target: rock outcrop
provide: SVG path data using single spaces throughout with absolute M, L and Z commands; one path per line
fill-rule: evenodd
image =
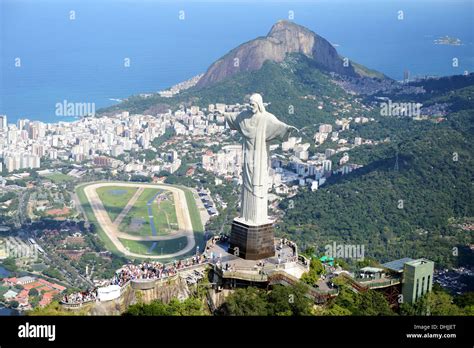
M 315 60 L 323 69 L 345 75 L 356 76 L 353 66 L 349 63 L 345 65 L 343 60 L 338 54 L 335 48 L 325 39 L 304 27 L 288 21 L 281 20 L 274 24 L 267 36 L 254 39 L 237 47 L 211 65 L 207 71 L 197 84 L 198 87 L 206 87 L 220 81 L 237 73 L 247 71 L 254 71 L 260 69 L 265 61 L 269 60 L 277 62 L 282 62 L 288 53 L 300 53 Z

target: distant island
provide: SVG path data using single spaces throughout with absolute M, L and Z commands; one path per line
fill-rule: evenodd
M 458 38 L 451 37 L 447 36 L 444 36 L 434 40 L 434 44 L 441 45 L 451 45 L 458 46 L 462 44 L 461 40 Z

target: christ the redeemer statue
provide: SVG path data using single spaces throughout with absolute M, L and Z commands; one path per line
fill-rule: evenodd
M 269 142 L 274 139 L 278 139 L 283 140 L 288 137 L 291 131 L 297 129 L 280 121 L 272 114 L 266 111 L 260 94 L 253 94 L 250 98 L 250 110 L 244 111 L 237 115 L 226 115 L 226 120 L 230 128 L 237 131 L 242 135 L 243 141 L 243 156 L 244 154 L 242 173 L 243 181 L 241 197 L 241 216 L 239 220 L 247 225 L 262 225 L 271 223 L 268 218 L 267 208 L 268 208 L 268 187 Z

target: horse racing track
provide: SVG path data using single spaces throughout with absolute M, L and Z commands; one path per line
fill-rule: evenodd
M 89 221 L 97 224 L 106 239 L 104 242 L 109 249 L 114 249 L 127 257 L 134 258 L 170 259 L 188 254 L 194 250 L 196 243 L 194 232 L 198 230 L 202 231 L 202 226 L 196 207 L 189 207 L 188 204 L 195 204 L 194 200 L 186 198 L 185 188 L 170 185 L 122 182 L 97 182 L 84 185 L 77 190 L 79 199 Z

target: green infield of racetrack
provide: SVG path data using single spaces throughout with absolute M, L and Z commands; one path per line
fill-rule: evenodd
M 118 186 L 113 186 L 99 187 L 96 191 L 104 206 L 112 222 L 113 222 L 131 199 L 138 189 L 137 187 L 128 187 L 117 185 Z
M 96 230 L 106 249 L 119 256 L 131 259 L 135 259 L 135 257 L 129 257 L 117 250 L 115 246 L 101 228 L 97 221 L 87 198 L 84 193 L 84 189 L 86 186 L 101 182 L 91 182 L 89 183 L 82 184 L 76 187 L 76 192 L 83 209 L 88 221 L 96 226 Z M 205 244 L 204 235 L 204 228 L 202 224 L 199 211 L 196 204 L 195 198 L 191 190 L 183 186 L 168 185 L 164 184 L 165 186 L 169 186 L 181 188 L 185 193 L 186 198 L 192 224 L 196 243 L 202 251 Z M 178 258 L 181 259 L 194 254 L 195 250 L 182 255 Z M 116 182 L 118 187 L 122 182 Z M 146 253 L 142 258 L 147 258 Z M 160 248 L 158 250 L 154 252 L 161 252 Z M 131 183 L 130 181 L 125 183 Z
M 123 220 L 119 227 L 121 232 L 136 236 L 151 236 L 153 235 L 150 222 L 148 207 L 148 202 L 153 201 L 150 207 L 156 232 L 156 235 L 161 236 L 167 235 L 178 230 L 177 218 L 172 193 L 167 190 L 147 188 L 143 192 Z M 157 194 L 164 196 L 166 199 L 159 202 L 156 198 Z
M 130 240 L 119 238 L 122 244 L 131 252 L 141 254 L 145 256 L 148 255 L 156 255 L 169 254 L 177 252 L 185 247 L 187 242 L 187 237 L 180 237 L 179 238 L 154 242 L 150 241 L 140 241 Z M 149 252 L 149 250 L 154 243 L 156 243 L 154 249 Z

